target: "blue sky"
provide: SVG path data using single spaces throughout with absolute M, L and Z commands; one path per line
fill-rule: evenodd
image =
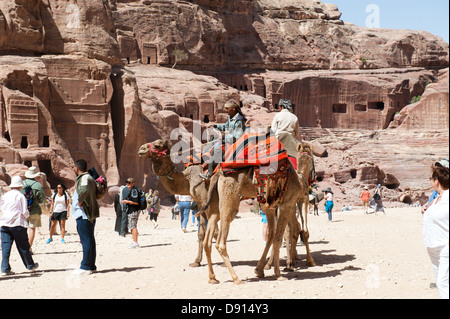
M 449 4 L 448 0 L 429 0 L 425 1 L 421 0 L 321 0 L 325 3 L 332 3 L 338 5 L 340 13 L 342 11 L 342 21 L 351 22 L 360 26 L 366 26 L 366 20 L 374 11 L 366 12 L 366 8 L 372 4 L 378 5 L 379 11 L 379 24 L 381 28 L 400 29 L 423 30 L 442 37 L 448 44 L 449 40 Z

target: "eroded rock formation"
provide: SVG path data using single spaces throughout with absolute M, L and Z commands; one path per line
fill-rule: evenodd
M 202 123 L 226 121 L 223 105 L 228 98 L 241 99 L 251 127 L 264 127 L 269 124 L 280 99 L 287 98 L 293 101 L 301 126 L 307 128 L 303 135 L 321 147 L 319 161 L 324 181 L 345 185 L 379 182 L 395 190 L 404 186 L 418 190 L 426 184 L 402 173 L 396 162 L 382 156 L 367 157 L 375 140 L 367 138 L 367 149 L 354 146 L 361 143 L 334 136 L 336 143 L 326 143 L 330 132 L 350 130 L 384 138 L 389 147 L 396 148 L 398 132 L 433 131 L 437 142 L 448 141 L 448 44 L 438 37 L 423 31 L 370 29 L 345 23 L 337 6 L 312 0 L 224 0 L 210 1 L 157 0 L 97 0 L 88 2 L 51 0 L 1 0 L 0 6 L 0 186 L 5 186 L 12 175 L 33 164 L 46 173 L 49 186 L 62 181 L 70 187 L 74 184 L 73 161 L 82 157 L 108 178 L 113 193 L 128 176 L 134 176 L 142 188 L 159 187 L 149 165 L 137 157 L 136 149 L 144 142 L 161 137 L 169 138 L 174 128 L 185 128 L 192 133 L 196 119 Z M 448 150 L 437 147 L 429 151 L 435 156 L 448 155 Z M 410 159 L 419 174 L 425 173 L 418 167 L 425 162 L 418 158 Z M 342 167 L 330 164 L 334 156 L 341 156 Z M 425 143 L 417 132 L 417 143 Z

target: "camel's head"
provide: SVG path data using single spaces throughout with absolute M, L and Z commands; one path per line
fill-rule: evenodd
M 153 142 L 144 144 L 139 148 L 138 155 L 141 157 L 154 159 L 162 157 L 168 155 L 168 141 L 166 140 L 160 140 L 160 139 Z
M 310 143 L 304 142 L 303 142 L 299 144 L 297 148 L 298 154 L 300 157 L 302 154 L 306 154 L 312 157 L 313 147 Z

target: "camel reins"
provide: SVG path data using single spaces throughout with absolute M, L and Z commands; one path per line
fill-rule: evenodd
M 167 154 L 168 149 L 167 149 L 163 151 L 159 151 L 154 149 L 151 143 L 148 143 L 149 149 L 151 153 L 156 155 L 157 158 L 161 158 L 163 157 L 170 156 L 170 154 Z M 175 171 L 175 166 L 173 166 L 171 170 L 166 174 L 158 175 L 156 174 L 157 177 L 165 177 L 171 180 L 173 180 L 175 179 L 169 176 Z

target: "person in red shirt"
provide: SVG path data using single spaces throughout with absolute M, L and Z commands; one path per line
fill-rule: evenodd
M 363 203 L 363 209 L 365 210 L 365 214 L 368 214 L 369 204 L 370 197 L 370 193 L 367 186 L 365 186 L 363 192 L 362 192 L 360 197 Z

